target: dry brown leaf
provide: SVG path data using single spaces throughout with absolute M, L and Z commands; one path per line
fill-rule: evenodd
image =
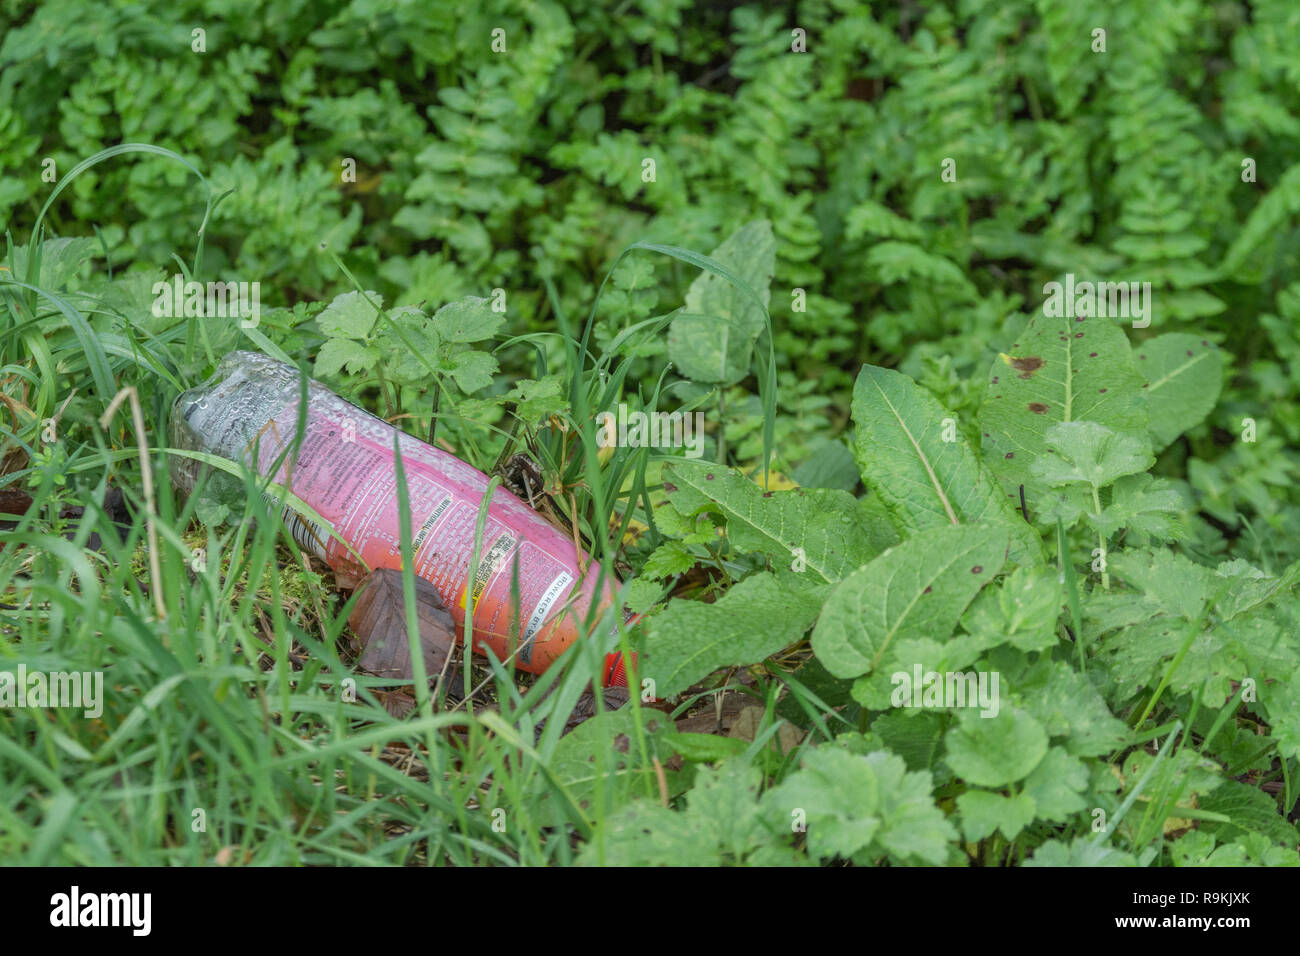
M 362 645 L 359 667 L 379 677 L 410 680 L 414 679 L 408 639 L 401 571 L 379 568 L 367 575 L 359 585 L 360 595 L 349 618 L 349 623 Z M 415 576 L 417 626 L 426 675 L 434 677 L 441 673 L 445 662 L 456 642 L 455 624 L 434 584 Z

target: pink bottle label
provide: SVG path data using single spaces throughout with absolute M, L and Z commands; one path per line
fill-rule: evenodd
M 393 449 L 376 441 L 376 425 L 390 426 L 340 401 L 321 407 L 313 400 L 290 480 L 285 461 L 274 479 L 313 507 L 359 554 L 369 568 L 401 568 L 400 529 Z M 496 489 L 486 518 L 473 593 L 475 640 L 488 639 L 498 651 L 510 635 L 513 575 L 517 566 L 520 615 L 520 665 L 530 665 L 534 640 L 564 604 L 576 580 L 576 551 L 571 541 L 505 489 Z M 414 572 L 436 586 L 459 627 L 464 623 L 469 566 L 480 502 L 487 486 L 487 476 L 452 455 L 403 434 L 399 438 L 409 498 Z M 338 570 L 364 573 L 346 547 L 307 516 L 286 511 L 286 521 L 297 542 Z M 292 439 L 297 425 L 297 401 L 293 401 L 263 427 L 258 442 L 257 470 L 264 476 Z

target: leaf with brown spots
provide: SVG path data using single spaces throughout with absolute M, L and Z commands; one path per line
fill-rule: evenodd
M 1142 385 L 1125 332 L 1108 318 L 1049 317 L 1039 314 L 1030 318 L 1009 352 L 998 355 L 988 372 L 990 385 L 978 415 L 984 455 L 1002 485 L 1002 495 L 1013 501 L 1021 484 L 1033 487 L 1029 467 L 1046 452 L 1045 431 L 1057 423 L 1084 420 L 1096 421 L 1115 431 L 1145 434 L 1149 420 Z
M 866 485 L 875 490 L 905 532 L 912 533 L 932 528 L 982 522 L 1008 525 L 1012 535 L 1012 558 L 1020 563 L 1036 563 L 1042 559 L 1038 537 L 1011 508 L 994 478 L 965 438 L 944 442 L 945 421 L 953 416 L 934 396 L 900 372 L 864 365 L 855 385 L 852 404 L 855 433 L 854 451 Z
M 1218 348 L 1197 336 L 1186 333 L 1167 333 L 1143 343 L 1141 353 L 1147 357 L 1140 364 L 1140 372 L 1147 377 L 1145 390 L 1150 410 L 1149 429 L 1155 452 L 1159 453 L 1179 436 L 1205 419 L 1217 402 L 1222 382 L 1222 359 Z

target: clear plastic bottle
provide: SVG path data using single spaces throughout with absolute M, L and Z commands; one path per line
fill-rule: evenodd
M 316 510 L 363 559 L 363 565 L 315 520 L 286 508 L 283 516 L 299 546 L 319 556 L 343 577 L 358 578 L 374 567 L 401 568 L 400 538 L 393 436 L 398 433 L 410 507 L 414 572 L 435 585 L 462 633 L 466 614 L 466 595 L 477 517 L 489 478 L 449 453 L 403 433 L 313 381 L 309 383 L 306 428 L 290 475 L 287 454 L 275 479 Z M 518 668 L 540 674 L 575 641 L 595 597 L 595 572 L 583 576 L 575 543 L 503 487 L 497 487 L 488 509 L 475 580 L 473 635 L 474 648 L 489 647 L 499 660 L 507 658 L 515 614 L 512 605 L 512 579 L 517 558 L 519 599 Z M 293 440 L 297 429 L 300 386 L 299 370 L 258 353 L 241 351 L 226 355 L 209 381 L 180 395 L 171 411 L 170 430 L 173 447 L 206 452 L 247 464 L 264 476 Z M 172 478 L 187 493 L 193 489 L 203 466 L 195 460 L 173 455 Z M 215 470 L 206 488 L 223 500 L 243 501 L 243 484 Z M 622 661 L 615 653 L 606 660 L 605 683 L 624 684 Z M 616 582 L 609 582 L 601 604 L 612 602 Z

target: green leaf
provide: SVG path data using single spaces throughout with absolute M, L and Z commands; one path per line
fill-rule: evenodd
M 1110 560 L 1111 570 L 1130 587 L 1144 594 L 1147 600 L 1156 602 L 1170 614 L 1190 620 L 1199 617 L 1211 592 L 1213 573 L 1210 569 L 1195 563 L 1182 555 L 1163 549 L 1142 550 L 1130 549 L 1113 555 Z
M 1232 780 L 1227 780 L 1212 792 L 1201 796 L 1199 800 L 1200 809 L 1228 816 L 1232 822 L 1201 821 L 1198 826 L 1225 842 L 1240 839 L 1252 833 L 1260 834 L 1274 843 L 1280 843 L 1293 850 L 1300 841 L 1300 833 L 1281 816 L 1274 798 L 1254 787 Z
M 945 760 L 956 775 L 971 784 L 989 788 L 1001 788 L 1026 777 L 1046 755 L 1048 748 L 1048 735 L 1040 723 L 1023 710 L 1003 707 L 995 717 L 984 717 L 973 711 L 963 711 L 958 721 L 947 734 Z
M 654 766 L 641 767 L 632 747 L 615 745 L 619 739 L 636 740 L 635 715 L 630 706 L 597 715 L 585 720 L 559 740 L 549 762 L 550 780 L 562 786 L 583 813 L 590 817 L 595 813 L 590 805 L 599 789 L 607 801 L 606 810 L 613 810 L 629 801 L 635 793 L 645 794 L 646 774 L 655 775 Z M 561 795 L 552 789 L 543 795 L 539 812 L 548 825 L 561 826 L 566 818 L 560 804 Z M 671 724 L 661 714 L 643 709 L 644 729 L 653 742 L 655 735 Z M 604 776 L 594 755 L 599 749 L 608 753 Z M 539 777 L 539 787 L 544 785 Z
M 900 372 L 864 365 L 854 388 L 852 408 L 855 427 L 855 452 L 865 483 L 876 491 L 907 533 L 940 526 L 984 521 L 1012 527 L 1014 558 L 1023 563 L 1041 560 L 1041 546 L 1030 528 L 1009 508 L 1007 497 L 964 440 L 943 442 L 944 422 L 953 416 L 933 397 Z
M 986 791 L 972 790 L 958 796 L 956 802 L 961 815 L 961 826 L 966 839 L 970 841 L 979 841 L 989 836 L 997 829 L 1009 840 L 1013 840 L 1035 817 L 1035 803 L 1032 798 L 1023 794 L 1012 797 Z
M 435 329 L 444 341 L 459 343 L 472 343 L 492 338 L 505 320 L 506 314 L 492 311 L 490 299 L 470 296 L 443 306 L 432 317 Z
M 1049 485 L 1083 484 L 1098 489 L 1110 484 L 1122 476 L 1146 471 L 1155 462 L 1147 436 L 1116 432 L 1093 421 L 1076 421 L 1054 425 L 1045 432 L 1048 453 L 1034 462 L 1031 472 Z
M 823 747 L 805 752 L 801 767 L 763 798 L 773 826 L 787 826 L 801 813 L 806 819 L 808 851 L 819 860 L 840 857 L 868 863 L 883 857 L 900 864 L 941 864 L 947 860 L 947 843 L 958 835 L 931 798 L 932 778 L 928 771 L 908 772 L 903 759 L 884 750 L 861 756 L 836 747 Z
M 1263 699 L 1268 711 L 1271 736 L 1278 741 L 1278 754 L 1285 759 L 1300 758 L 1300 672 L 1293 674 L 1288 682 L 1268 685 L 1262 688 Z
M 1137 367 L 1147 380 L 1145 387 L 1150 417 L 1149 430 L 1155 452 L 1159 453 L 1180 435 L 1203 421 L 1217 403 L 1222 379 L 1222 357 L 1218 348 L 1198 336 L 1186 333 L 1167 333 L 1143 343 L 1138 351 Z
M 367 291 L 364 297 L 361 292 L 353 291 L 338 295 L 316 318 L 317 323 L 323 333 L 330 338 L 341 338 L 364 339 L 369 335 L 378 317 L 375 307 L 367 301 L 366 296 L 382 307 L 382 298 L 377 292 Z
M 330 338 L 319 348 L 313 369 L 314 377 L 321 378 L 336 375 L 346 367 L 354 374 L 365 372 L 376 365 L 380 357 L 377 349 L 347 338 Z
M 99 241 L 91 237 L 46 238 L 40 246 L 40 278 L 31 283 L 50 292 L 58 292 L 66 285 L 67 281 L 77 274 L 82 264 L 100 252 Z M 28 267 L 28 246 L 14 246 L 10 270 L 13 276 L 25 280 Z
M 491 385 L 495 373 L 498 369 L 497 360 L 489 353 L 470 350 L 465 350 L 451 355 L 443 362 L 443 367 L 448 370 L 458 386 L 467 394 Z
M 713 671 L 723 667 L 756 663 L 800 639 L 816 618 L 825 594 L 825 586 L 810 589 L 796 574 L 759 572 L 739 582 L 714 603 L 676 599 L 670 602 L 666 610 L 651 618 L 645 644 L 645 658 L 641 674 L 655 680 L 657 696 L 672 697 Z
M 1049 840 L 1038 848 L 1031 859 L 1022 864 L 1027 867 L 1131 867 L 1137 865 L 1137 860 L 1132 854 L 1094 843 L 1090 837 L 1078 837 L 1069 844 L 1056 840 Z
M 731 384 L 748 374 L 753 345 L 766 324 L 764 311 L 752 297 L 720 276 L 707 271 L 694 280 L 686 296 L 683 312 L 672 321 L 668 337 L 669 358 L 683 375 L 696 381 Z M 757 292 L 764 309 L 770 301 L 770 284 L 774 272 L 776 244 L 769 221 L 759 220 L 742 226 L 712 253 L 711 257 L 734 272 Z
M 985 525 L 939 527 L 909 539 L 887 551 L 834 586 L 812 637 L 813 651 L 831 673 L 843 678 L 856 677 L 873 671 L 897 638 L 928 637 L 942 641 L 950 635 L 967 604 L 998 572 L 1005 562 L 1009 538 L 1006 529 Z
M 1110 752 L 1122 744 L 1128 733 L 1128 727 L 1110 712 L 1101 696 L 1085 677 L 1063 661 L 1041 660 L 1017 683 L 1021 701 L 1026 712 L 1033 716 L 1052 738 L 1063 738 L 1068 753 L 1080 756 L 1096 756 Z
M 835 583 L 898 540 L 892 528 L 871 514 L 863 504 L 846 492 L 827 489 L 798 489 L 768 493 L 736 470 L 709 463 L 673 462 L 663 468 L 664 487 L 675 510 L 687 516 L 707 505 L 717 509 L 726 519 L 729 543 L 740 553 L 756 552 L 771 555 L 781 567 L 791 567 L 799 559 L 793 549 L 801 548 L 807 572 L 821 582 Z
M 585 845 L 579 857 L 580 865 L 598 862 L 597 847 L 603 841 L 605 848 L 604 864 L 621 866 L 788 865 L 804 862 L 789 844 L 790 827 L 774 828 L 767 826 L 759 796 L 763 778 L 760 770 L 749 761 L 733 757 L 717 767 L 701 767 L 686 800 L 685 810 L 674 812 L 640 802 L 632 804 L 610 818 L 601 833 Z
M 1143 379 L 1136 369 L 1127 336 L 1110 318 L 1059 318 L 1037 315 L 1030 318 L 1008 353 L 993 360 L 985 399 L 978 414 L 985 458 L 1007 492 L 1016 492 L 1020 483 L 1031 483 L 1033 463 L 1044 457 L 1046 447 L 1055 447 L 1046 432 L 1056 424 L 1088 420 L 1122 433 L 1146 434 L 1148 415 L 1142 391 Z
M 517 403 L 515 414 L 523 423 L 532 424 L 556 414 L 567 412 L 569 408 L 567 397 L 567 383 L 562 373 L 556 373 L 539 380 L 521 379 L 507 395 L 507 399 Z
M 700 820 L 655 804 L 638 801 L 607 818 L 600 832 L 584 845 L 575 862 L 582 866 L 608 866 L 631 867 L 660 866 L 717 866 L 720 862 L 719 850 Z
M 1004 641 L 1024 651 L 1044 650 L 1058 644 L 1057 626 L 1063 599 L 1060 577 L 1055 569 L 1041 567 L 1037 568 L 1017 568 L 995 588 L 986 589 L 976 597 L 962 619 L 963 626 L 970 634 L 986 634 L 1000 643 Z
M 1089 779 L 1088 769 L 1083 762 L 1059 747 L 1051 747 L 1044 758 L 1025 780 L 1022 793 L 1033 800 L 1036 818 L 1060 822 L 1065 822 L 1073 815 L 1087 809 L 1088 803 L 1082 794 L 1086 791 Z
M 680 541 L 670 540 L 660 545 L 646 560 L 641 570 L 642 575 L 655 579 L 666 579 L 685 572 L 695 565 L 697 558 Z

